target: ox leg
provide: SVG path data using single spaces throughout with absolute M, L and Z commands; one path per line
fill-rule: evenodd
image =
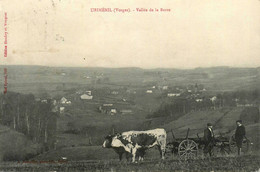
M 136 155 L 137 149 L 138 148 L 133 148 L 132 151 L 132 162 L 135 162 Z
M 164 136 L 162 140 L 161 138 L 158 143 L 159 147 L 160 155 L 161 153 L 161 157 L 164 161 L 165 158 L 166 148 L 166 140 Z
M 121 162 L 122 158 L 123 152 L 122 154 L 120 151 L 119 155 L 119 159 Z
M 139 161 L 143 161 L 144 159 L 145 152 L 145 148 L 141 148 L 137 150 L 137 154 L 139 157 Z
M 162 156 L 163 161 L 165 159 L 165 155 L 166 149 L 164 147 L 162 150 L 161 148 Z
M 161 152 L 162 158 L 164 161 L 165 157 L 166 149 L 165 147 L 161 147 Z
M 165 154 L 166 148 L 165 148 L 162 146 L 158 146 L 158 149 L 160 153 L 161 158 L 164 159 L 165 159 Z
M 125 156 L 128 163 L 131 159 L 131 154 L 128 152 L 127 153 L 126 151 Z
M 162 156 L 162 151 L 160 146 L 158 146 L 158 149 L 160 153 L 161 158 Z

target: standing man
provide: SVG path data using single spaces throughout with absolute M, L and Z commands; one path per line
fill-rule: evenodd
M 238 155 L 242 154 L 241 153 L 241 151 L 243 140 L 244 138 L 246 133 L 244 125 L 242 125 L 242 120 L 238 120 L 236 121 L 237 127 L 235 133 L 235 139 L 238 150 Z
M 212 150 L 214 146 L 214 137 L 213 126 L 210 122 L 209 124 L 208 122 L 207 127 L 204 131 L 204 142 L 205 140 L 204 154 L 210 153 L 209 154 L 211 157 L 212 155 Z

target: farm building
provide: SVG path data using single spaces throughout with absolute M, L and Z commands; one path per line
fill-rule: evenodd
M 111 94 L 116 95 L 120 94 L 119 93 L 118 91 L 112 91 Z
M 61 105 L 62 104 L 66 104 L 66 103 L 68 100 L 64 97 L 63 96 L 60 100 Z
M 202 99 L 196 99 L 196 102 L 202 102 L 204 100 Z
M 103 106 L 99 106 L 99 108 L 98 108 L 101 113 L 106 114 L 113 115 L 117 114 L 117 109 L 112 106 L 105 106 L 101 105 Z
M 216 98 L 218 97 L 214 96 L 213 97 L 209 99 L 213 102 L 214 102 L 218 99 Z
M 79 97 L 83 100 L 92 100 L 93 98 L 93 96 L 87 94 L 83 94 Z
M 60 112 L 61 114 L 64 113 L 65 109 L 65 107 L 60 107 Z
M 122 109 L 120 112 L 123 114 L 132 114 L 134 112 L 132 110 L 128 109 Z
M 62 97 L 60 101 L 61 104 L 65 104 L 70 105 L 71 103 L 72 102 L 68 100 L 64 97 Z
M 152 90 L 148 90 L 147 89 L 146 93 L 150 94 L 154 92 Z
M 176 97 L 180 96 L 180 93 L 168 93 L 167 96 L 170 97 Z
M 113 115 L 117 113 L 117 110 L 114 108 L 110 110 L 110 115 Z
M 90 91 L 86 91 L 85 93 L 90 96 L 92 95 L 92 92 Z
M 103 104 L 103 106 L 113 106 L 113 104 Z
M 44 99 L 40 101 L 43 103 L 47 103 L 47 101 L 48 100 Z
M 70 105 L 71 103 L 71 101 L 67 101 L 66 104 Z
M 168 86 L 163 86 L 162 88 L 163 90 L 167 90 L 168 88 Z

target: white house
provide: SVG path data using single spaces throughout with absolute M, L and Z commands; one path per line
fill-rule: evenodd
M 90 97 L 92 94 L 92 92 L 90 91 L 86 91 L 86 95 L 87 93 Z
M 167 96 L 170 97 L 176 97 L 180 96 L 180 93 L 168 93 Z
M 216 98 L 218 97 L 214 96 L 213 97 L 209 99 L 213 102 L 214 102 L 218 99 Z
M 102 105 L 108 107 L 109 106 L 113 106 L 113 104 L 104 104 Z
M 64 113 L 65 109 L 65 107 L 60 107 L 60 113 Z
M 111 94 L 116 95 L 120 93 L 117 91 L 112 91 Z
M 66 104 L 66 103 L 68 100 L 64 97 L 62 97 L 60 101 L 61 104 Z
M 70 105 L 71 103 L 71 101 L 67 101 L 66 104 Z
M 163 86 L 162 88 L 163 90 L 167 90 L 168 88 L 168 86 Z
M 47 103 L 47 101 L 48 100 L 44 99 L 40 101 L 43 103 Z
M 71 103 L 72 102 L 68 100 L 64 97 L 62 97 L 60 101 L 61 104 L 65 104 L 70 105 Z
M 120 112 L 123 114 L 132 114 L 134 112 L 132 110 L 128 109 L 122 109 Z
M 113 115 L 117 113 L 117 110 L 115 109 L 111 109 L 110 114 Z
M 79 97 L 83 100 L 92 100 L 93 98 L 94 97 L 87 94 L 84 94 Z
M 202 102 L 204 100 L 202 99 L 196 99 L 196 102 Z
M 154 92 L 152 90 L 148 90 L 147 89 L 146 93 L 150 94 Z

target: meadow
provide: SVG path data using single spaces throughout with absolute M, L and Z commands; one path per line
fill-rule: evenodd
M 64 172 L 69 171 L 87 171 L 104 172 L 108 171 L 119 172 L 123 171 L 140 172 L 157 172 L 180 171 L 243 171 L 258 171 L 260 167 L 260 156 L 244 155 L 246 156 L 234 157 L 226 157 L 204 158 L 200 158 L 192 160 L 185 161 L 181 161 L 177 159 L 170 159 L 162 161 L 158 159 L 150 160 L 146 160 L 142 162 L 135 163 L 131 163 L 124 161 L 120 162 L 116 160 L 76 161 L 42 161 L 12 162 L 6 162 L 0 164 L 0 170 L 3 171 L 55 171 L 59 172 L 60 171 Z

